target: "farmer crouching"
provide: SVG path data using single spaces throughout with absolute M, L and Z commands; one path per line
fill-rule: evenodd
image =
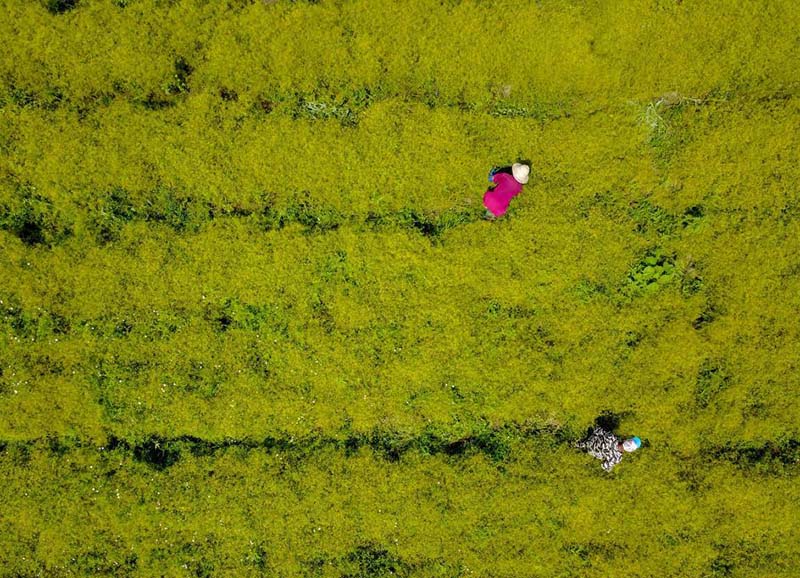
M 586 451 L 592 456 L 602 460 L 602 468 L 606 471 L 610 471 L 614 466 L 620 462 L 623 456 L 623 452 L 633 452 L 641 446 L 641 440 L 637 437 L 633 437 L 622 441 L 616 436 L 600 427 L 595 427 L 593 431 L 589 437 L 583 441 L 577 442 L 575 446 Z
M 530 167 L 528 163 L 514 163 L 511 167 L 493 168 L 489 175 L 489 182 L 494 185 L 484 193 L 483 201 L 486 208 L 486 218 L 492 220 L 503 216 L 506 212 L 512 198 L 521 192 L 523 185 L 529 181 Z

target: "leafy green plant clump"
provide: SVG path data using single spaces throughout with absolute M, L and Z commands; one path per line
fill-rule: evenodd
M 646 294 L 655 292 L 676 280 L 678 275 L 673 257 L 657 249 L 647 253 L 630 271 L 626 280 L 625 291 L 629 294 L 642 293 Z

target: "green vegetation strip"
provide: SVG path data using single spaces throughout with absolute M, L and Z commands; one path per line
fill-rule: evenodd
M 329 450 L 342 451 L 347 458 L 365 448 L 390 462 L 396 462 L 408 453 L 430 456 L 441 454 L 446 456 L 461 457 L 482 454 L 502 468 L 502 463 L 511 459 L 514 448 L 519 447 L 529 438 L 546 436 L 540 440 L 553 449 L 561 444 L 569 447 L 580 438 L 569 428 L 538 427 L 518 425 L 508 425 L 503 427 L 485 427 L 476 430 L 469 436 L 456 439 L 444 432 L 433 429 L 416 434 L 377 430 L 362 434 L 351 434 L 346 437 L 325 437 L 314 435 L 298 438 L 291 436 L 253 440 L 226 439 L 219 441 L 210 441 L 189 436 L 167 439 L 155 435 L 140 442 L 132 442 L 109 436 L 104 446 L 95 446 L 92 440 L 48 438 L 39 440 L 15 441 L 0 441 L 0 451 L 8 458 L 20 463 L 25 463 L 31 451 L 48 451 L 52 454 L 61 456 L 69 452 L 94 447 L 98 450 L 130 455 L 136 460 L 159 470 L 172 466 L 185 455 L 200 456 L 213 456 L 230 451 L 236 453 L 258 450 L 281 454 L 294 459 L 314 459 L 315 454 Z M 704 446 L 691 460 L 694 464 L 707 466 L 718 460 L 749 468 L 754 468 L 760 473 L 786 475 L 794 472 L 800 463 L 800 440 L 783 440 L 776 442 L 727 444 L 723 446 Z M 650 448 L 651 444 L 646 439 L 644 448 Z
M 215 219 L 233 218 L 250 221 L 260 231 L 280 230 L 298 224 L 304 233 L 311 234 L 333 231 L 344 226 L 367 231 L 406 230 L 419 233 L 435 242 L 448 230 L 461 225 L 477 222 L 484 217 L 484 210 L 476 207 L 425 213 L 424 209 L 406 208 L 400 211 L 379 213 L 369 212 L 366 216 L 342 213 L 334 207 L 314 206 L 302 201 L 287 206 L 279 211 L 268 204 L 247 208 L 230 208 L 196 201 L 190 197 L 181 199 L 173 192 L 158 191 L 147 194 L 148 199 L 144 206 L 136 207 L 128 201 L 129 194 L 120 188 L 110 192 L 103 206 L 89 212 L 85 227 L 99 245 L 120 240 L 123 226 L 130 222 L 142 222 L 166 225 L 177 233 L 196 233 Z M 21 202 L 14 208 L 0 205 L 0 228 L 17 236 L 25 245 L 50 247 L 64 242 L 74 235 L 73 225 L 59 220 L 49 201 L 29 192 L 20 192 L 17 197 Z

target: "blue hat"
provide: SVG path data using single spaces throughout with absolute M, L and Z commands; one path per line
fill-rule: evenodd
M 633 437 L 628 439 L 623 442 L 623 447 L 626 451 L 631 452 L 637 450 L 641 445 L 641 439 L 637 437 Z M 630 447 L 631 442 L 634 447 Z

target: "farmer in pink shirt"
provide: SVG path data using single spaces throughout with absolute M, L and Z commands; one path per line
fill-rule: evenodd
M 497 185 L 487 190 L 483 198 L 484 205 L 487 210 L 486 217 L 492 220 L 502 216 L 506 213 L 511 199 L 522 191 L 522 186 L 529 181 L 530 167 L 527 163 L 514 163 L 511 167 L 495 168 L 489 173 L 489 181 Z

